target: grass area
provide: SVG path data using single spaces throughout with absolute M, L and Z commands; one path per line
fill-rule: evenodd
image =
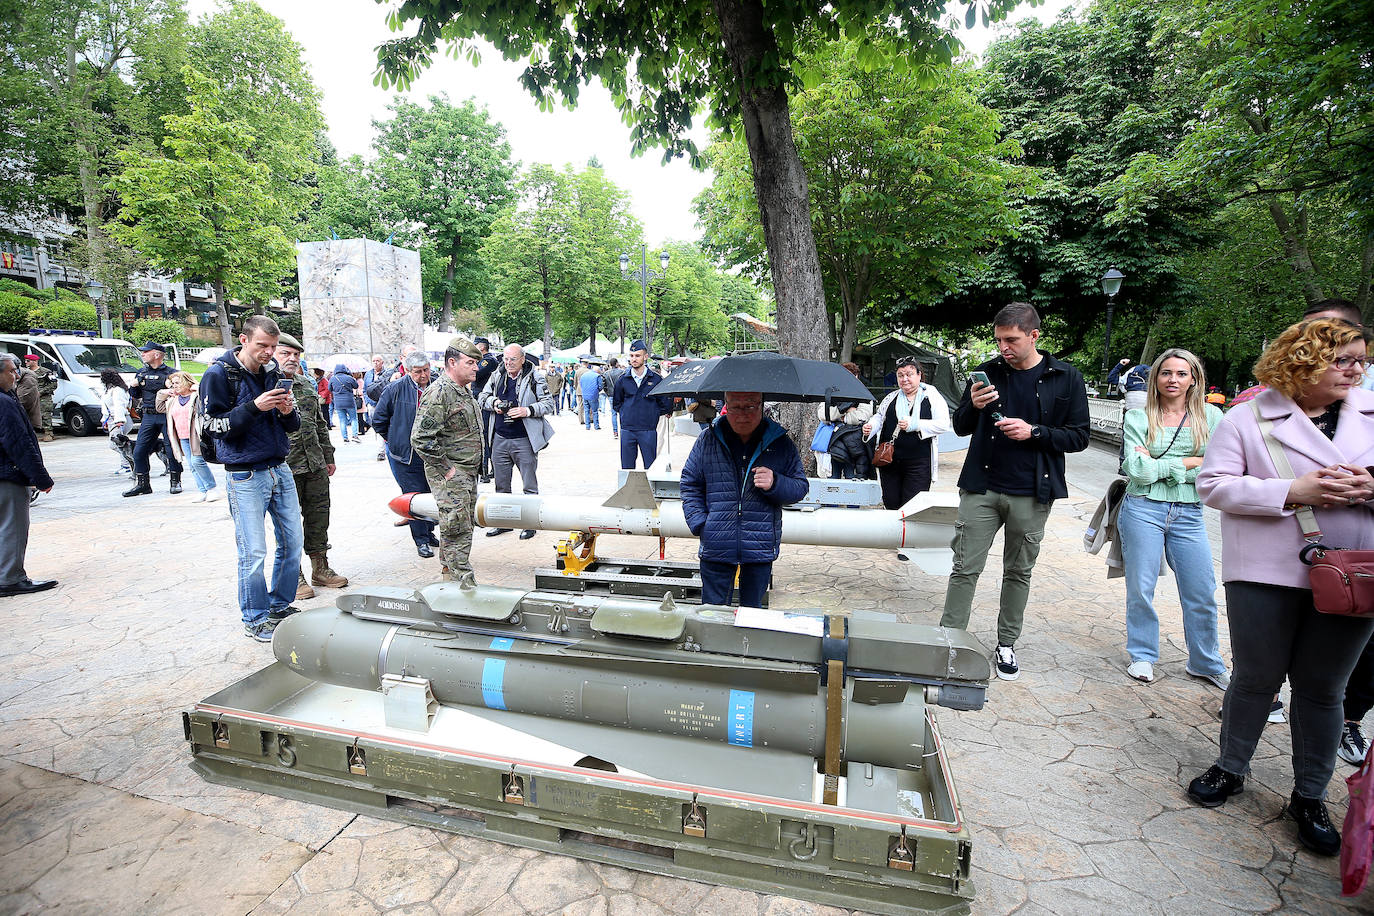
M 193 376 L 198 382 L 208 367 L 207 363 L 200 362 L 184 359 L 180 360 L 180 368 Z

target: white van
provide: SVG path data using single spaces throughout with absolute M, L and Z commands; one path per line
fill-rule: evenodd
M 66 428 L 74 436 L 90 435 L 100 431 L 102 414 L 100 372 L 107 368 L 117 369 L 128 384 L 133 382 L 134 375 L 143 364 L 136 346 L 122 339 L 96 337 L 94 332 L 70 331 L 36 331 L 26 334 L 0 333 L 0 348 L 21 358 L 30 353 L 39 353 L 41 362 L 57 373 L 58 385 L 54 398 L 54 426 Z M 174 345 L 168 345 L 168 362 L 179 369 L 179 358 Z

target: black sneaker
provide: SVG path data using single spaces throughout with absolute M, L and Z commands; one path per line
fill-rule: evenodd
M 1362 732 L 1361 723 L 1348 721 L 1344 723 L 1341 739 L 1337 752 L 1341 759 L 1352 765 L 1358 766 L 1364 762 L 1368 749 L 1368 743 Z
M 1316 854 L 1333 857 L 1339 853 L 1341 844 L 1341 832 L 1332 825 L 1324 802 L 1319 799 L 1303 799 L 1295 793 L 1290 797 L 1287 813 L 1293 817 L 1298 825 L 1298 836 L 1302 845 Z
M 278 621 L 274 619 L 269 617 L 255 623 L 244 623 L 244 630 L 246 636 L 259 642 L 270 643 Z
M 1244 777 L 1226 772 L 1217 765 L 1213 765 L 1205 772 L 1190 782 L 1187 793 L 1190 798 L 1204 807 L 1218 807 L 1230 797 L 1243 791 Z
M 1019 676 L 1019 668 L 1013 648 L 1009 646 L 998 645 L 995 650 L 995 659 L 997 676 L 1004 680 L 1016 680 Z
M 288 606 L 280 609 L 269 611 L 268 619 L 274 624 L 294 614 L 299 613 L 300 609 L 294 606 Z

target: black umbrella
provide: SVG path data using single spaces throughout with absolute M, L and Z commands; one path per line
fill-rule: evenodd
M 721 399 L 726 392 L 761 392 L 765 401 L 869 401 L 873 396 L 856 377 L 839 364 L 784 356 L 773 352 L 756 352 L 748 354 L 690 361 L 672 371 L 654 391 L 654 395 L 693 396 Z

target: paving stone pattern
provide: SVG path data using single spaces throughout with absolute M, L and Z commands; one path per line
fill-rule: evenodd
M 194 489 L 171 497 L 166 478 L 154 478 L 155 495 L 127 500 L 103 438 L 61 438 L 44 449 L 58 487 L 35 505 L 28 572 L 62 580 L 57 591 L 2 600 L 8 632 L 0 653 L 7 676 L 0 684 L 0 913 L 143 913 L 644 914 L 812 914 L 845 912 L 790 899 L 629 871 L 208 784 L 190 771 L 179 711 L 270 662 L 270 649 L 243 637 L 235 600 L 233 530 L 224 503 L 193 504 Z M 1352 901 L 1340 899 L 1337 863 L 1297 849 L 1292 824 L 1279 816 L 1291 783 L 1287 726 L 1268 727 L 1244 793 L 1220 809 L 1203 810 L 1187 802 L 1182 786 L 1216 756 L 1220 692 L 1184 674 L 1185 648 L 1172 579 L 1160 583 L 1162 655 L 1154 685 L 1138 684 L 1124 676 L 1124 586 L 1080 550 L 1080 534 L 1098 494 L 1076 488 L 1052 515 L 1035 577 L 1017 682 L 994 681 L 982 712 L 938 712 L 967 821 L 973 826 L 977 914 L 1349 913 L 1374 910 L 1374 891 Z M 356 585 L 426 585 L 437 572 L 437 560 L 421 560 L 385 505 L 397 490 L 371 436 L 362 445 L 340 444 L 330 562 Z M 945 585 L 884 552 L 786 546 L 775 570 L 774 607 L 882 608 L 910 622 L 936 623 Z M 607 430 L 585 431 L 565 412 L 539 469 L 544 492 L 604 496 L 614 490 L 617 444 Z M 530 587 L 532 567 L 551 564 L 555 536 L 488 538 L 478 535 L 473 555 L 480 582 Z M 992 557 L 975 605 L 973 631 L 990 646 L 994 637 L 998 556 Z M 1099 480 L 1116 459 L 1106 453 L 1074 457 L 1069 479 Z M 601 544 L 604 555 L 652 556 L 655 541 L 620 537 Z M 1344 817 L 1346 767 L 1341 763 L 1329 791 L 1333 819 Z M 953 487 L 962 453 L 942 455 L 941 487 Z M 670 542 L 670 558 L 691 558 L 694 543 Z M 321 588 L 308 607 L 332 604 L 339 592 Z M 675 436 L 672 447 L 685 456 L 691 440 Z

